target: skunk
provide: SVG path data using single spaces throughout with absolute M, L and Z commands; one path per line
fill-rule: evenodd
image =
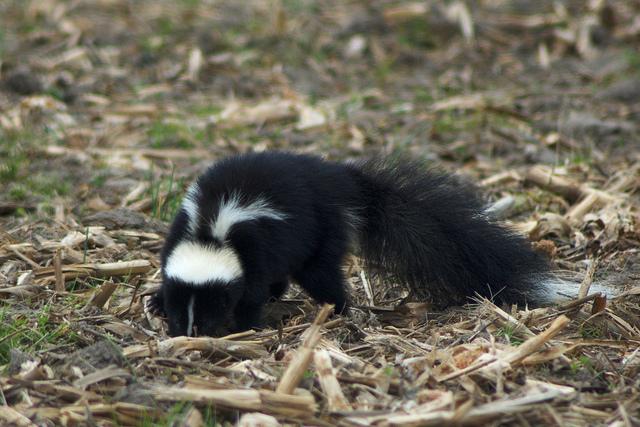
M 543 303 L 548 293 L 549 266 L 542 256 L 533 251 L 527 240 L 490 219 L 476 188 L 455 175 L 426 168 L 421 163 L 404 159 L 376 159 L 350 163 L 329 162 L 316 157 L 283 152 L 264 152 L 229 157 L 213 165 L 190 186 L 170 230 L 161 255 L 163 285 L 150 303 L 152 309 L 167 316 L 169 335 L 205 335 L 218 336 L 259 326 L 262 306 L 271 298 L 279 298 L 293 279 L 317 302 L 335 304 L 336 312 L 344 312 L 350 303 L 342 267 L 345 256 L 352 248 L 358 251 L 369 267 L 385 273 L 407 286 L 418 298 L 431 300 L 441 306 L 463 304 L 477 294 L 505 303 Z

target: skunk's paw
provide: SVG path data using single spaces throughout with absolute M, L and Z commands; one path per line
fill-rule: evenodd
M 156 316 L 162 317 L 166 317 L 164 310 L 164 304 L 162 294 L 158 292 L 148 299 L 146 306 L 148 312 Z

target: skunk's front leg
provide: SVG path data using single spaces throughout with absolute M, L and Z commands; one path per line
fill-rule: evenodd
M 288 282 L 286 279 L 281 281 L 273 283 L 270 286 L 270 292 L 271 298 L 277 300 L 281 298 L 282 296 L 286 291 L 288 287 Z
M 262 316 L 263 308 L 268 300 L 278 300 L 284 293 L 289 285 L 287 279 L 272 283 L 263 291 L 268 289 L 268 293 L 260 293 L 261 297 L 255 294 L 253 296 L 256 300 L 241 299 L 234 312 L 236 327 L 237 331 L 242 331 L 263 326 L 263 320 Z
M 306 266 L 305 270 L 297 274 L 295 277 L 299 284 L 304 289 L 319 303 L 327 303 L 335 305 L 335 314 L 348 314 L 348 298 L 345 289 L 345 281 L 339 263 L 328 261 Z
M 302 288 L 306 290 L 318 303 L 327 303 L 335 305 L 335 314 L 348 314 L 348 296 L 345 290 L 345 281 L 342 269 L 342 263 L 348 247 L 348 240 L 344 231 L 344 225 L 341 219 L 326 215 L 325 220 L 325 228 L 321 234 L 322 238 L 317 247 L 315 255 L 309 258 L 301 270 L 294 274 L 294 278 Z
M 237 332 L 245 331 L 253 328 L 261 326 L 263 303 L 250 302 L 241 300 L 236 307 L 234 312 L 235 320 L 235 326 Z

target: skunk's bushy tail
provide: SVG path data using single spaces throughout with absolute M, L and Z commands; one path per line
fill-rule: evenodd
M 542 256 L 534 252 L 527 240 L 485 216 L 485 206 L 476 187 L 453 175 L 428 169 L 422 164 L 402 159 L 391 160 L 375 159 L 352 165 L 352 171 L 363 190 L 364 199 L 360 208 L 363 220 L 360 225 L 359 244 L 363 256 L 369 266 L 392 275 L 397 280 L 409 286 L 416 297 L 429 299 L 439 306 L 464 304 L 477 293 L 499 302 L 536 304 L 536 296 L 541 290 L 542 283 L 549 277 L 549 266 Z

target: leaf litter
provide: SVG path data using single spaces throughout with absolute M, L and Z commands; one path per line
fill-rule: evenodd
M 72 2 L 46 0 L 35 2 L 7 1 L 1 7 L 0 170 L 0 365 L 0 420 L 6 425 L 398 425 L 634 425 L 640 422 L 640 273 L 638 118 L 637 79 L 638 4 L 623 1 L 563 2 L 383 2 L 190 1 L 186 2 L 123 1 Z M 289 149 L 345 159 L 376 153 L 406 152 L 476 178 L 493 202 L 491 213 L 530 237 L 535 247 L 549 255 L 562 277 L 581 283 L 579 295 L 548 308 L 502 307 L 480 298 L 463 307 L 436 313 L 427 302 L 405 300 L 406 291 L 384 278 L 369 275 L 355 256 L 344 265 L 356 304 L 351 317 L 330 316 L 331 307 L 318 307 L 295 289 L 267 308 L 267 328 L 216 338 L 167 337 L 163 322 L 146 311 L 145 301 L 159 285 L 159 252 L 171 218 L 188 183 L 213 160 L 232 153 L 268 149 Z M 590 289 L 602 283 L 617 291 L 608 297 Z

